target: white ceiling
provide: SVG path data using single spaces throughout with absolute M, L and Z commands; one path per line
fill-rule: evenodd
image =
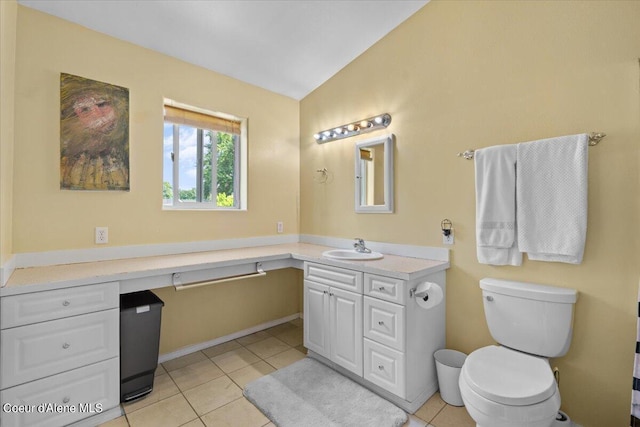
M 180 59 L 298 100 L 303 98 L 426 4 L 428 0 L 161 0 L 18 0 L 21 5 L 36 9 L 109 35 Z

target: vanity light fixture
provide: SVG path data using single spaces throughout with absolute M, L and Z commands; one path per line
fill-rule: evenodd
M 315 134 L 314 137 L 317 143 L 324 143 L 336 140 L 350 137 L 380 129 L 386 128 L 391 122 L 391 114 L 385 113 L 380 115 L 340 126 L 333 128 L 333 129 L 321 131 Z

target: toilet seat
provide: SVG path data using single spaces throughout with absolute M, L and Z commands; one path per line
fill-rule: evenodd
M 500 346 L 489 346 L 474 351 L 467 357 L 461 372 L 464 381 L 474 392 L 488 400 L 510 406 L 518 406 L 533 405 L 543 401 L 554 395 L 557 390 L 557 385 L 548 361 L 543 358 L 523 353 Z

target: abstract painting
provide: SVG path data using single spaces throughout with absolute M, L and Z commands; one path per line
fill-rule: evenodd
M 130 191 L 129 175 L 129 89 L 64 73 L 60 75 L 60 188 L 67 190 L 109 190 Z

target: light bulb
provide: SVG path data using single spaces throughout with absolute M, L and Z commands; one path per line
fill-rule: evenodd
M 370 122 L 366 120 L 364 120 L 360 122 L 360 127 L 363 128 L 368 128 L 370 126 Z
M 332 134 L 331 133 L 328 129 L 327 131 L 324 131 L 323 134 L 324 136 L 328 137 Z
M 378 123 L 378 125 L 383 123 L 383 118 L 380 116 L 376 116 L 374 120 L 377 125 Z
M 314 139 L 319 140 L 321 137 L 321 135 L 317 133 L 313 135 Z
M 350 124 L 347 126 L 347 130 L 350 132 L 351 132 L 355 130 L 355 126 L 354 124 Z

